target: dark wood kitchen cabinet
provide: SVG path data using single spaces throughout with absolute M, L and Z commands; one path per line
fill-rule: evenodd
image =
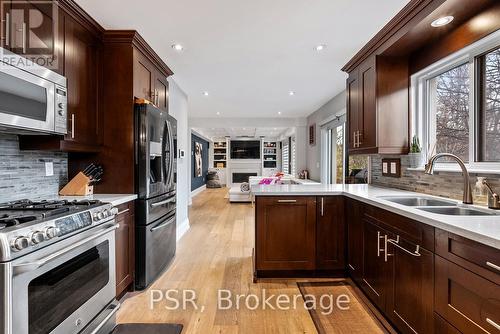
M 134 282 L 135 262 L 135 228 L 134 201 L 118 206 L 118 213 L 115 221 L 120 225 L 115 234 L 116 264 L 116 296 L 121 296 L 126 291 L 132 287 Z
M 317 198 L 316 244 L 316 269 L 321 270 L 337 270 L 344 273 L 345 267 L 345 231 L 344 208 L 344 198 L 341 196 L 323 196 Z
M 360 285 L 362 280 L 363 260 L 363 229 L 364 205 L 360 202 L 346 197 L 345 213 L 344 217 L 345 217 L 347 232 L 347 270 L 351 277 Z
M 260 271 L 268 270 L 273 271 L 314 270 L 316 262 L 316 197 L 256 197 L 256 229 L 255 270 Z
M 408 107 L 408 98 L 403 88 L 408 84 L 407 68 L 408 64 L 405 59 L 401 60 L 397 58 L 377 56 L 372 56 L 350 71 L 346 84 L 348 134 L 349 154 L 406 154 L 408 150 L 408 128 L 409 124 Z
M 103 134 L 101 101 L 102 49 L 101 34 L 103 29 L 79 7 L 71 1 L 59 1 L 58 27 L 54 28 L 59 32 L 54 40 L 55 46 L 55 53 L 58 58 L 58 68 L 54 70 L 67 78 L 68 97 L 67 108 L 67 134 L 63 136 L 20 136 L 20 148 L 26 150 L 48 150 L 72 152 L 93 153 L 101 151 Z

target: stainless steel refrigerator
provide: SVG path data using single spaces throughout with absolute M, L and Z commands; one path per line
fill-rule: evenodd
M 135 283 L 136 289 L 142 290 L 155 280 L 168 266 L 175 255 L 176 247 L 176 194 L 177 162 L 177 122 L 172 116 L 150 104 L 135 104 L 135 155 L 136 191 L 139 197 L 136 203 L 136 264 Z

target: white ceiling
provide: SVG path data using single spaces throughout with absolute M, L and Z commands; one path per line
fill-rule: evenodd
M 235 138 L 243 136 L 253 138 L 258 138 L 262 137 L 271 138 L 276 138 L 288 128 L 282 127 L 265 128 L 245 127 L 233 127 L 229 128 L 193 128 L 193 130 L 212 140 L 227 137 Z
M 339 69 L 409 1 L 407 0 L 239 0 L 76 0 L 79 4 L 107 29 L 135 29 L 144 37 L 175 73 L 175 80 L 189 96 L 190 117 L 276 117 L 280 111 L 280 117 L 296 117 L 308 115 L 344 89 L 346 76 Z M 170 48 L 173 43 L 181 43 L 185 49 L 179 53 Z M 320 54 L 314 50 L 315 46 L 323 43 L 329 46 Z M 287 93 L 291 90 L 297 92 L 293 97 Z M 210 96 L 203 96 L 203 91 L 208 91 Z

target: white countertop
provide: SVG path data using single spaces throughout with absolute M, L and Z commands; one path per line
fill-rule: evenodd
M 256 196 L 314 196 L 343 195 L 424 223 L 456 234 L 487 245 L 500 249 L 500 215 L 494 216 L 454 216 L 444 215 L 427 212 L 411 207 L 390 202 L 379 197 L 384 196 L 422 196 L 443 199 L 443 198 L 425 194 L 386 188 L 377 187 L 369 185 L 341 185 L 309 184 L 307 185 L 251 185 L 251 192 Z M 462 203 L 454 200 L 445 199 L 450 201 Z M 476 206 L 484 210 L 485 207 Z
M 83 200 L 87 199 L 94 200 L 98 200 L 103 202 L 112 204 L 113 206 L 117 206 L 137 199 L 137 194 L 93 194 L 95 195 L 83 196 L 59 196 L 59 199 L 68 200 Z

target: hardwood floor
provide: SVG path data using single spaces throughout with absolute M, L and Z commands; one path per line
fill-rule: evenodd
M 229 204 L 225 196 L 226 189 L 208 189 L 195 197 L 189 214 L 191 227 L 179 242 L 176 257 L 168 270 L 147 290 L 125 300 L 118 314 L 118 323 L 144 322 L 149 323 L 180 323 L 184 325 L 183 333 L 316 333 L 315 327 L 304 304 L 295 280 L 269 280 L 253 284 L 252 279 L 252 251 L 254 240 L 254 214 L 251 204 Z M 297 309 L 278 310 L 275 297 L 271 302 L 275 310 L 268 307 L 264 310 L 260 307 L 254 310 L 246 308 L 243 298 L 240 309 L 218 310 L 217 304 L 218 300 L 217 295 L 219 289 L 230 290 L 233 296 L 238 294 L 262 296 L 262 292 L 265 288 L 267 296 L 285 294 L 292 299 L 297 298 Z M 190 303 L 188 309 L 166 310 L 165 306 L 174 306 L 172 302 L 168 302 L 164 299 L 152 305 L 152 297 L 159 297 L 160 293 L 152 290 L 162 290 L 165 294 L 167 289 L 192 290 L 196 292 L 197 310 Z M 249 306 L 254 307 L 255 303 L 249 299 Z M 172 293 L 171 297 L 178 297 Z

